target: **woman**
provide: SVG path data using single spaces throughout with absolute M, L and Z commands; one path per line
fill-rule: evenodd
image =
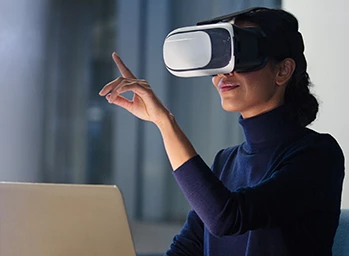
M 341 191 L 344 174 L 344 158 L 341 150 L 334 138 L 327 134 L 321 134 L 305 127 L 317 117 L 318 105 L 316 99 L 309 91 L 309 79 L 306 69 L 303 41 L 298 30 L 298 22 L 294 16 L 282 10 L 257 8 L 229 17 L 235 25 L 244 27 L 254 26 L 262 29 L 273 46 L 267 64 L 259 70 L 243 73 L 233 72 L 214 76 L 212 80 L 220 96 L 223 110 L 241 113 L 239 121 L 243 128 L 246 140 L 243 144 L 218 151 L 211 169 L 204 163 L 178 125 L 170 111 L 163 105 L 153 92 L 147 82 L 135 78 L 114 52 L 113 58 L 123 76 L 106 85 L 99 93 L 111 103 L 122 107 L 141 119 L 153 122 L 159 128 L 176 180 L 193 209 L 189 214 L 183 229 L 175 238 L 167 255 L 278 255 L 332 255 L 331 250 L 340 212 Z M 134 98 L 130 101 L 119 95 L 127 91 L 134 91 Z

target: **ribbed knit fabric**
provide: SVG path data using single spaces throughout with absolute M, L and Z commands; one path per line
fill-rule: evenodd
M 240 145 L 219 151 L 210 169 L 198 155 L 186 162 L 174 172 L 174 176 L 193 209 L 189 214 L 186 222 L 180 233 L 174 237 L 171 247 L 166 255 L 187 256 L 277 256 L 290 255 L 299 256 L 303 255 L 310 256 L 332 255 L 331 250 L 339 216 L 342 186 L 344 174 L 344 159 L 342 151 L 333 137 L 327 134 L 320 134 L 307 128 L 300 127 L 296 122 L 288 106 L 282 106 L 271 111 L 252 118 L 244 119 L 240 117 L 239 121 L 243 128 L 246 141 Z

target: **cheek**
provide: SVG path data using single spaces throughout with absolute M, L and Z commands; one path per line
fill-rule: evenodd
M 215 86 L 216 85 L 215 80 L 216 76 L 215 76 L 213 77 L 212 78 L 212 82 Z
M 251 84 L 251 86 L 247 88 L 249 97 L 254 100 L 259 101 L 265 101 L 270 99 L 275 93 L 275 87 L 272 83 L 268 81 L 265 81 L 263 82 Z

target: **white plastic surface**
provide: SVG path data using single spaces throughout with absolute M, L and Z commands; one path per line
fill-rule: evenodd
M 165 40 L 164 47 L 164 57 L 165 65 L 169 68 L 174 70 L 183 69 L 188 69 L 201 68 L 205 66 L 210 62 L 211 58 L 211 50 L 212 48 L 210 38 L 208 34 L 202 31 L 195 31 L 197 32 L 192 32 L 175 34 L 170 36 Z
M 203 68 L 211 61 L 212 55 L 212 48 L 215 47 L 212 43 L 209 35 L 205 31 L 216 28 L 225 29 L 229 34 L 232 39 L 234 35 L 234 31 L 232 25 L 229 23 L 220 23 L 216 24 L 184 27 L 176 29 L 169 33 L 165 40 L 163 47 L 163 54 L 165 65 L 169 72 L 178 77 L 192 77 L 213 75 L 231 72 L 234 68 L 235 61 L 233 40 L 231 40 L 231 45 L 232 55 L 229 63 L 225 66 L 217 68 Z

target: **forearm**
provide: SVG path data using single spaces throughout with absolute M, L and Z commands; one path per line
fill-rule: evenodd
M 176 121 L 173 115 L 169 114 L 166 118 L 163 119 L 161 123 L 157 125 L 161 133 L 163 139 L 164 145 L 166 151 L 173 170 L 175 170 L 188 160 L 193 157 L 197 154 L 193 146 L 189 140 L 179 126 Z
M 191 143 L 177 124 L 173 115 L 169 114 L 160 119 L 162 123 L 156 123 L 162 135 L 166 151 L 173 169 L 176 170 L 175 177 L 184 194 L 193 208 L 197 213 L 210 231 L 212 233 L 218 236 L 225 234 L 226 227 L 232 222 L 231 219 L 236 219 L 236 212 L 240 211 L 235 199 L 230 192 L 218 179 L 200 157 L 195 157 L 197 154 Z M 234 232 L 240 227 L 235 227 L 230 230 Z M 227 207 L 232 207 L 231 211 L 226 211 Z

